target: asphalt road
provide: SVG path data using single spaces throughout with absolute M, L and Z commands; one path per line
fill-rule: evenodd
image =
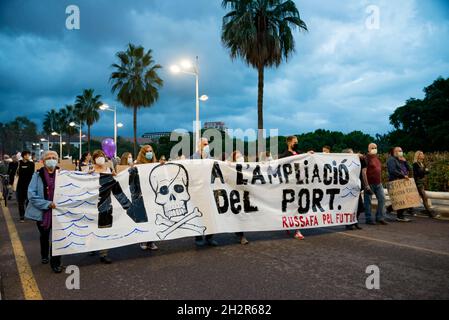
M 392 223 L 387 226 L 369 226 L 362 224 L 364 230 L 347 232 L 341 228 L 321 229 L 305 231 L 306 241 L 300 241 L 293 239 L 283 232 L 250 233 L 246 236 L 252 242 L 247 246 L 241 246 L 233 234 L 215 236 L 221 245 L 215 248 L 196 248 L 192 238 L 159 243 L 160 250 L 156 252 L 144 252 L 136 245 L 110 250 L 110 256 L 115 262 L 109 266 L 100 264 L 97 257 L 91 257 L 84 254 L 64 257 L 64 266 L 73 265 L 79 266 L 81 275 L 80 290 L 67 290 L 65 285 L 68 274 L 53 274 L 49 266 L 40 264 L 38 232 L 34 222 L 19 223 L 16 203 L 11 201 L 9 208 L 34 276 L 43 299 L 173 299 L 177 300 L 194 299 L 239 299 L 243 300 L 288 299 L 449 299 L 449 221 L 435 220 L 418 217 L 408 224 Z M 23 291 L 3 211 L 0 217 L 0 270 L 3 280 L 4 292 L 3 299 L 24 299 Z M 366 268 L 371 265 L 379 266 L 380 273 L 380 290 L 367 290 L 365 283 L 367 277 Z

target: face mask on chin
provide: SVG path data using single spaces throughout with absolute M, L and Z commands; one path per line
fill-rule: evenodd
M 370 152 L 371 155 L 377 155 L 378 153 L 378 149 L 372 149 Z

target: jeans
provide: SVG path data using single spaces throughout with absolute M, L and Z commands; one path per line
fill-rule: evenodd
M 385 216 L 385 198 L 384 189 L 381 183 L 378 185 L 370 185 L 370 187 L 376 198 L 378 202 L 377 210 L 376 215 L 376 221 L 383 221 Z M 372 221 L 371 214 L 371 205 L 372 195 L 365 191 L 364 195 L 365 215 L 366 221 Z

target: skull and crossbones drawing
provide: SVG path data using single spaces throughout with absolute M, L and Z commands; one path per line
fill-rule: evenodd
M 189 222 L 195 218 L 202 217 L 202 214 L 197 207 L 190 213 L 188 213 L 188 203 L 191 197 L 188 190 L 189 182 L 189 177 L 187 171 L 182 165 L 170 163 L 155 167 L 150 174 L 150 184 L 156 196 L 155 202 L 163 208 L 164 216 L 157 214 L 155 223 L 159 226 L 166 226 L 166 229 L 156 234 L 162 240 L 178 229 L 186 229 L 203 235 L 207 227 L 195 225 Z

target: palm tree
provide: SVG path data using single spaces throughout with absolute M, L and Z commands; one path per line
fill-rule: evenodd
M 54 132 L 56 132 L 60 133 L 60 129 L 59 114 L 55 109 L 51 109 L 53 110 L 47 112 L 44 117 L 43 128 L 44 132 L 48 135 L 50 135 Z
M 90 153 L 91 127 L 94 123 L 99 122 L 100 116 L 99 112 L 99 108 L 103 103 L 99 100 L 101 99 L 101 95 L 94 96 L 94 89 L 89 89 L 84 91 L 82 95 L 77 96 L 75 104 L 75 108 L 77 108 L 80 117 L 80 121 L 87 124 L 88 130 L 88 135 L 87 133 L 88 141 L 88 150 Z
M 295 50 L 295 43 L 292 30 L 298 28 L 307 32 L 307 27 L 305 23 L 301 18 L 293 0 L 223 0 L 222 5 L 224 9 L 231 9 L 223 18 L 222 35 L 222 41 L 225 47 L 230 50 L 230 55 L 232 59 L 241 58 L 249 65 L 258 70 L 258 126 L 259 132 L 258 136 L 259 140 L 263 139 L 262 130 L 264 128 L 263 113 L 264 71 L 266 67 L 279 67 L 283 60 L 287 61 L 288 59 Z
M 117 94 L 117 98 L 125 107 L 132 108 L 134 115 L 133 119 L 134 135 L 134 156 L 137 157 L 137 112 L 140 107 L 150 107 L 159 99 L 159 90 L 163 85 L 163 81 L 158 74 L 158 70 L 163 67 L 155 63 L 152 56 L 152 50 L 148 50 L 145 54 L 145 49 L 141 46 L 137 46 L 129 44 L 127 50 L 116 53 L 119 62 L 112 65 L 115 70 L 111 75 L 110 80 L 112 84 L 112 92 Z

